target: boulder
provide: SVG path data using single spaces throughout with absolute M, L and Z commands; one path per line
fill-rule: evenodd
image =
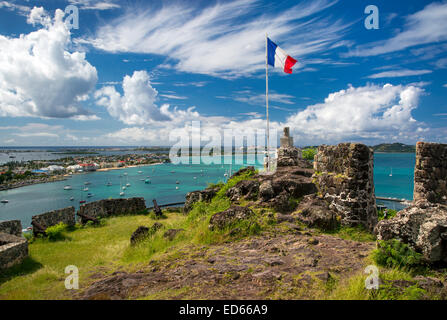
M 269 201 L 268 203 L 270 207 L 277 211 L 283 213 L 287 213 L 294 209 L 291 206 L 290 200 L 291 196 L 287 192 L 283 191 L 278 195 L 274 198 Z
M 193 191 L 186 194 L 186 199 L 185 204 L 183 210 L 186 214 L 187 213 L 192 209 L 193 205 L 197 202 L 203 201 L 204 202 L 210 202 L 219 190 L 219 188 L 207 188 L 207 189 L 200 191 L 201 190 L 195 191 Z
M 161 228 L 163 224 L 156 222 L 149 228 L 145 226 L 139 226 L 136 230 L 132 235 L 130 241 L 132 246 L 139 242 L 143 240 L 149 236 L 155 234 L 157 230 Z
M 251 218 L 254 214 L 252 210 L 246 207 L 236 206 L 231 206 L 230 208 L 224 211 L 214 214 L 210 219 L 209 226 L 210 230 L 223 229 L 239 221 Z
M 383 220 L 378 223 L 375 230 L 379 240 L 397 239 L 407 244 L 418 252 L 422 253 L 426 261 L 430 263 L 443 262 L 447 262 L 447 205 L 430 203 L 425 201 L 418 201 L 412 205 L 398 212 L 394 218 L 387 220 Z
M 235 186 L 231 188 L 226 192 L 226 196 L 232 201 L 237 201 L 241 199 L 242 198 L 244 198 L 248 200 L 253 200 L 257 198 L 259 190 L 259 182 L 255 180 L 243 180 L 238 182 Z
M 149 233 L 149 228 L 144 226 L 139 226 L 133 233 L 131 236 L 130 243 L 131 241 L 131 245 L 135 245 L 137 243 L 141 241 L 147 237 Z
M 274 197 L 274 189 L 273 189 L 271 181 L 266 181 L 262 183 L 259 188 L 259 196 L 262 201 L 266 201 Z
M 329 206 L 325 200 L 320 198 L 315 195 L 310 195 L 304 197 L 300 203 L 296 211 L 293 215 L 301 222 L 305 224 L 310 227 L 317 227 L 326 230 L 335 230 L 338 226 L 338 222 L 336 213 L 332 210 L 329 209 Z

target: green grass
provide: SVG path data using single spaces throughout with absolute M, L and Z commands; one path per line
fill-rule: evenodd
M 371 242 L 376 240 L 376 239 L 375 235 L 368 231 L 364 226 L 360 225 L 351 227 L 345 226 L 339 226 L 336 230 L 330 231 L 326 231 L 325 233 L 331 234 L 343 239 L 356 241 L 363 242 Z
M 378 290 L 373 289 L 369 290 L 365 288 L 365 281 L 368 276 L 367 274 L 360 273 L 348 279 L 339 280 L 338 282 L 327 297 L 327 299 L 334 300 L 418 300 L 423 298 L 434 299 L 439 298 L 414 285 L 406 287 L 393 286 L 392 281 L 411 281 L 414 276 L 408 272 L 394 268 L 379 268 L 379 273 L 380 285 Z
M 77 266 L 79 270 L 81 288 L 89 284 L 89 275 L 96 272 L 110 273 L 118 269 L 133 270 L 146 264 L 152 259 L 157 259 L 166 253 L 173 254 L 180 248 L 192 244 L 209 244 L 232 240 L 249 235 L 258 234 L 264 225 L 257 223 L 255 219 L 234 224 L 231 228 L 240 228 L 236 235 L 229 235 L 230 228 L 219 231 L 211 231 L 208 227 L 210 217 L 215 213 L 228 209 L 231 204 L 225 193 L 238 182 L 245 179 L 251 179 L 252 173 L 248 172 L 231 179 L 221 189 L 210 203 L 196 203 L 189 214 L 185 215 L 179 212 L 165 212 L 166 218 L 157 221 L 153 216 L 146 214 L 114 217 L 103 220 L 99 226 L 76 227 L 69 230 L 63 226 L 56 226 L 49 230 L 53 239 L 43 238 L 32 239 L 29 243 L 29 258 L 21 265 L 8 270 L 0 275 L 0 299 L 59 299 L 70 298 L 71 294 L 64 286 L 65 275 L 64 271 L 66 266 L 71 265 Z M 163 227 L 145 240 L 140 242 L 134 247 L 130 247 L 130 236 L 140 225 L 149 226 L 156 222 L 162 223 Z M 162 236 L 167 229 L 184 229 L 171 241 Z
M 393 268 L 404 269 L 411 271 L 411 270 L 424 269 L 424 264 L 422 258 L 422 254 L 418 253 L 413 250 L 406 244 L 395 239 L 385 241 L 378 241 L 377 248 L 373 251 L 372 256 L 373 259 L 377 264 Z
M 390 209 L 381 209 L 383 210 L 378 210 L 378 219 L 379 221 L 384 219 L 391 219 L 391 218 L 395 217 L 398 211 L 396 210 Z M 384 217 L 385 210 L 387 210 L 387 214 L 386 218 Z
M 314 156 L 317 154 L 318 150 L 317 148 L 307 148 L 302 150 L 302 157 L 307 160 L 314 160 Z
M 153 222 L 146 216 L 121 216 L 107 219 L 105 226 L 77 228 L 73 231 L 63 231 L 63 240 L 55 241 L 42 238 L 34 239 L 29 245 L 29 259 L 23 264 L 0 274 L 0 299 L 61 299 L 69 297 L 69 293 L 64 286 L 64 280 L 66 276 L 64 272 L 66 266 L 73 265 L 79 267 L 80 283 L 86 280 L 90 272 L 94 271 L 103 266 L 112 271 L 123 265 L 122 256 L 129 246 L 131 233 L 140 225 L 149 225 Z

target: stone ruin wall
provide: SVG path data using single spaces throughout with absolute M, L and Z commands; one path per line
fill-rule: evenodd
M 414 193 L 413 197 L 414 201 L 424 200 L 435 203 L 447 204 L 447 144 L 428 143 L 424 142 L 418 142 L 416 145 L 416 162 L 414 174 Z
M 0 233 L 5 233 L 14 235 L 20 237 L 22 234 L 22 228 L 21 221 L 19 220 L 11 220 L 7 221 L 0 221 Z
M 79 210 L 80 214 L 86 215 L 92 217 L 99 218 L 112 216 L 138 213 L 146 210 L 146 206 L 145 201 L 143 197 L 134 197 L 136 198 L 120 199 L 107 199 L 93 202 L 82 205 Z
M 26 239 L 21 236 L 22 230 L 22 226 L 20 220 L 13 220 L 9 221 L 0 221 L 0 270 L 9 268 L 13 266 L 21 263 L 28 255 L 28 243 Z
M 71 226 L 75 225 L 75 210 L 74 206 L 56 210 L 33 216 L 32 218 L 32 222 L 36 222 L 45 228 L 59 224 L 61 222 L 67 225 Z
M 341 214 L 341 223 L 347 225 L 353 225 L 362 224 L 371 230 L 375 227 L 378 219 L 375 198 L 373 175 L 373 151 L 363 144 L 353 143 L 342 143 L 336 146 L 329 146 L 323 145 L 318 148 L 318 152 L 314 160 L 314 168 L 315 172 L 313 177 L 321 196 L 330 203 L 330 208 L 335 210 Z
M 412 205 L 402 210 L 394 217 L 388 220 L 381 220 L 376 227 L 376 231 L 378 240 L 384 240 L 397 239 L 407 244 L 413 249 L 422 254 L 425 260 L 430 263 L 447 263 L 447 148 L 447 144 L 419 142 L 416 145 L 416 162 L 414 174 L 414 192 Z

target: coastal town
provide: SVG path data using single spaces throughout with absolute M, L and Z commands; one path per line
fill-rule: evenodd
M 64 180 L 69 176 L 75 174 L 79 174 L 96 171 L 105 171 L 124 168 L 169 162 L 169 158 L 167 153 L 148 153 L 142 154 L 130 153 L 132 154 L 110 155 L 84 155 L 67 157 L 62 159 L 54 160 L 11 161 L 0 166 L 0 190 L 7 190 L 34 184 L 59 181 Z

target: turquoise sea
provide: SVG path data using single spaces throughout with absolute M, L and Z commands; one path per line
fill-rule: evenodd
M 0 192 L 0 199 L 8 199 L 9 203 L 0 205 L 0 220 L 20 219 L 24 228 L 30 226 L 32 216 L 44 212 L 69 206 L 79 207 L 79 200 L 94 201 L 110 198 L 119 198 L 120 185 L 131 184 L 125 191 L 124 197 L 144 197 L 148 206 L 152 206 L 152 199 L 156 199 L 159 204 L 175 203 L 184 201 L 186 193 L 195 190 L 203 189 L 210 183 L 215 183 L 226 179 L 225 175 L 230 169 L 230 165 L 185 164 L 176 165 L 172 164 L 161 164 L 159 165 L 129 168 L 104 172 L 96 172 L 74 175 L 65 181 L 51 183 L 39 184 Z M 413 174 L 415 159 L 415 154 L 400 154 L 381 153 L 375 154 L 374 173 L 376 196 L 412 199 L 413 189 Z M 242 160 L 231 165 L 232 172 L 244 165 Z M 383 202 L 390 207 L 400 209 L 400 204 Z M 73 190 L 64 190 L 65 185 L 70 185 Z M 151 183 L 146 185 L 145 180 L 149 178 Z M 83 187 L 88 187 L 89 191 L 82 191 Z M 88 198 L 87 193 L 92 193 L 92 197 Z M 388 176 L 392 169 L 392 177 Z M 112 186 L 106 186 L 109 181 Z M 85 181 L 91 184 L 85 185 Z M 70 201 L 71 196 L 74 200 Z

